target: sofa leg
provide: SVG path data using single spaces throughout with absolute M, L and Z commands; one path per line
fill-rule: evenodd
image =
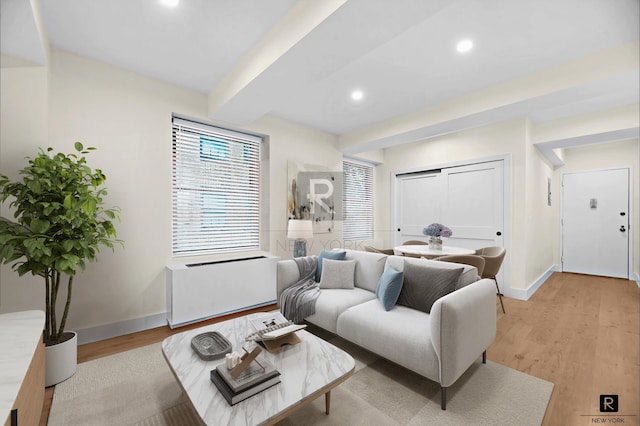
M 485 364 L 486 364 L 486 350 L 485 350 L 482 355 L 482 363 Z
M 446 387 L 441 386 L 441 408 L 442 410 L 446 410 Z

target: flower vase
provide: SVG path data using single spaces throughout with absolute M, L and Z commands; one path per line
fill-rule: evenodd
M 428 244 L 431 249 L 436 250 L 442 250 L 442 239 L 439 237 L 435 236 L 431 236 L 430 235 Z

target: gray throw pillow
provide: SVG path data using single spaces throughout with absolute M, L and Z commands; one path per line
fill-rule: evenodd
M 336 260 L 325 258 L 321 277 L 319 285 L 320 289 L 354 289 L 354 277 L 356 261 Z
M 448 269 L 429 266 L 416 265 L 411 262 L 404 262 L 404 280 L 397 304 L 402 305 L 428 313 L 430 313 L 432 307 L 436 300 L 454 291 L 456 287 L 458 280 L 464 268 Z
M 315 282 L 320 282 L 322 274 L 323 263 L 323 259 L 327 259 L 344 260 L 346 255 L 346 251 L 332 250 L 331 251 L 322 249 L 320 253 L 317 260 L 317 266 L 315 278 Z

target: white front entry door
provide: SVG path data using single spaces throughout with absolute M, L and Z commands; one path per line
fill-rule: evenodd
M 563 271 L 629 279 L 629 226 L 630 222 L 629 201 L 629 168 L 604 170 L 563 174 L 562 185 L 562 247 L 561 262 Z

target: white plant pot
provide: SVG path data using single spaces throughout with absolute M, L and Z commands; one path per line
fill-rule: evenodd
M 69 333 L 73 333 L 73 337 L 65 342 L 50 346 L 46 346 L 45 351 L 46 355 L 45 370 L 45 388 L 59 383 L 69 378 L 75 374 L 77 366 L 77 335 L 74 331 Z

